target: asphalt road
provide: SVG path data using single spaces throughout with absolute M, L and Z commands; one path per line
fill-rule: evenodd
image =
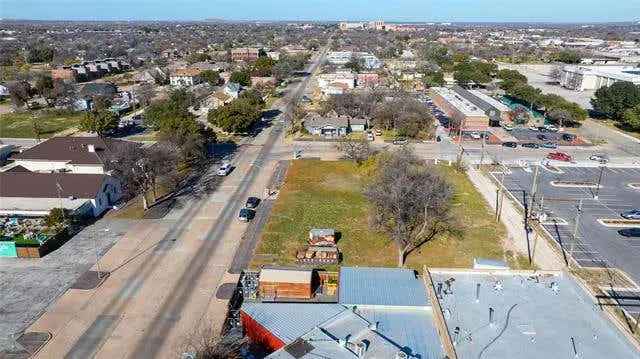
M 141 358 L 174 357 L 175 352 L 167 352 L 167 344 L 176 350 L 177 333 L 185 333 L 185 326 L 195 326 L 204 314 L 199 311 L 220 308 L 217 303 L 206 304 L 225 277 L 211 277 L 221 275 L 221 270 L 231 263 L 236 248 L 240 248 L 239 256 L 246 259 L 253 247 L 234 244 L 238 229 L 248 229 L 235 219 L 247 196 L 256 194 L 256 183 L 264 181 L 275 155 L 283 152 L 281 141 L 285 124 L 275 120 L 272 125 L 257 135 L 254 142 L 241 147 L 231 161 L 238 168 L 212 193 L 194 193 L 192 200 L 186 201 L 163 220 L 164 231 L 151 225 L 148 231 L 165 233 L 149 247 L 118 267 L 100 289 L 101 297 L 92 299 L 97 302 L 72 315 L 66 323 L 74 323 L 79 316 L 87 326 L 78 327 L 58 324 L 66 321 L 53 315 L 53 321 L 61 331 L 41 352 L 40 357 L 93 358 L 99 351 L 103 356 L 110 352 L 122 357 Z M 293 101 L 303 93 L 310 80 L 310 76 L 291 86 L 287 95 L 272 108 L 286 113 Z M 314 72 L 324 57 L 326 49 L 308 66 L 308 72 Z M 211 207 L 219 207 L 212 215 L 213 223 L 206 220 Z M 68 302 L 77 293 L 66 293 L 62 302 Z M 212 320 L 222 322 L 225 314 L 219 313 Z M 215 169 L 211 167 L 205 177 L 211 176 Z M 129 335 L 124 334 L 135 327 L 139 329 Z M 127 244 L 122 244 L 117 251 L 126 250 Z M 206 228 L 204 233 L 193 230 L 201 227 Z M 149 298 L 149 302 L 140 302 L 144 296 Z M 146 238 L 136 238 L 135 240 L 144 242 Z M 135 318 L 126 324 L 125 318 Z M 97 311 L 91 307 L 102 308 Z

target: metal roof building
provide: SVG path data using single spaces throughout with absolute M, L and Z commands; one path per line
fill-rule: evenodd
M 442 344 L 435 326 L 432 308 L 429 302 L 423 280 L 413 270 L 394 268 L 366 268 L 342 267 L 340 271 L 339 304 L 261 303 L 243 303 L 241 310 L 245 331 L 252 340 L 257 340 L 276 351 L 268 358 L 358 358 L 358 344 L 366 343 L 366 357 L 377 358 L 394 358 L 401 350 L 409 358 L 432 359 L 442 359 L 444 355 Z
M 422 280 L 418 278 L 415 271 L 409 269 L 389 268 L 347 267 L 341 267 L 339 278 L 339 303 L 346 305 L 410 306 L 429 306 L 429 301 Z
M 585 291 L 572 279 L 561 272 L 527 273 L 515 273 L 505 270 L 492 271 L 446 270 L 432 269 L 430 273 L 449 333 L 459 359 L 508 358 L 530 359 L 539 358 L 640 358 L 640 353 L 613 324 Z

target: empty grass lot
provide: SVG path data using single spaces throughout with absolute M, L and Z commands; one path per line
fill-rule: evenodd
M 358 167 L 351 162 L 341 161 L 297 160 L 290 166 L 286 180 L 258 246 L 251 267 L 256 268 L 264 264 L 285 265 L 295 265 L 295 250 L 305 245 L 310 228 L 334 228 L 341 233 L 338 246 L 343 255 L 342 265 L 359 266 L 397 266 L 397 250 L 386 234 L 372 230 L 368 223 L 368 202 L 362 193 L 363 183 Z M 438 167 L 433 170 L 441 172 L 455 188 L 454 213 L 463 231 L 461 238 L 454 238 L 442 235 L 408 256 L 406 266 L 420 270 L 424 264 L 433 267 L 471 267 L 474 257 L 508 260 L 513 268 L 526 267 L 526 261 L 505 251 L 502 244 L 506 233 L 503 226 L 495 222 L 486 205 L 464 173 L 459 173 L 448 167 Z M 326 266 L 330 271 L 336 266 Z
M 51 137 L 61 131 L 76 127 L 78 126 L 80 121 L 84 115 L 81 113 L 62 111 L 45 111 L 38 114 L 35 119 L 41 128 L 41 137 L 46 138 Z M 0 137 L 11 138 L 35 138 L 33 123 L 33 113 L 27 112 L 19 113 L 8 113 L 0 115 Z

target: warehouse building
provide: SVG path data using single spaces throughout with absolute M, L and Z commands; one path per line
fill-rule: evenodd
M 617 82 L 626 81 L 640 86 L 640 68 L 627 66 L 577 66 L 569 65 L 563 67 L 561 74 L 560 83 L 563 87 L 577 91 L 594 90 L 604 87 L 610 86 Z

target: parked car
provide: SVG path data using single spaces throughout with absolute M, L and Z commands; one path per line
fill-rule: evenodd
M 623 236 L 626 237 L 640 237 L 640 228 L 626 228 L 624 229 L 618 230 L 618 233 Z
M 521 146 L 522 147 L 528 148 L 537 149 L 540 147 L 537 143 L 522 143 Z
M 559 130 L 556 126 L 552 125 L 547 125 L 543 126 L 545 127 L 547 131 L 552 132 L 558 132 Z
M 605 163 L 609 161 L 609 157 L 605 154 L 594 154 L 589 157 L 589 160 Z
M 405 138 L 399 137 L 394 139 L 393 142 L 394 145 L 404 145 L 408 143 L 408 140 Z
M 562 134 L 562 139 L 565 141 L 569 142 L 575 140 L 576 136 L 575 135 L 564 133 L 566 134 Z
M 539 134 L 538 136 L 537 134 L 537 138 L 542 141 L 547 141 L 548 139 L 548 137 L 547 136 L 543 134 Z
M 470 135 L 471 138 L 474 139 L 481 139 L 481 137 L 480 133 L 476 132 L 472 132 Z
M 251 209 L 246 208 L 242 208 L 239 213 L 238 218 L 239 220 L 244 222 L 248 222 L 252 219 L 253 219 L 255 215 L 255 211 Z
M 501 124 L 501 126 L 504 130 L 509 131 L 513 130 L 513 126 L 509 124 Z
M 530 130 L 534 131 L 538 131 L 538 127 L 537 127 L 533 125 L 532 125 L 528 127 Z
M 503 142 L 502 145 L 504 147 L 517 148 L 517 143 L 512 141 L 506 141 L 508 142 Z
M 256 197 L 248 197 L 247 202 L 246 200 L 245 208 L 253 209 L 257 207 L 259 205 L 260 201 L 260 199 Z
M 542 126 L 538 127 L 537 126 L 537 131 L 542 132 L 548 132 L 548 129 L 546 127 Z
M 370 132 L 369 131 L 366 135 L 367 140 L 370 141 L 374 141 L 375 139 L 374 134 Z
M 226 176 L 231 172 L 232 168 L 231 164 L 224 162 L 217 171 L 217 175 L 220 176 Z
M 626 219 L 636 220 L 640 220 L 640 209 L 632 209 L 621 213 L 621 216 Z
M 540 145 L 540 146 L 544 148 L 555 149 L 559 146 L 556 143 L 552 142 L 546 142 Z
M 572 161 L 572 157 L 569 155 L 565 153 L 561 152 L 552 152 L 547 155 L 547 158 L 553 160 L 569 162 Z

